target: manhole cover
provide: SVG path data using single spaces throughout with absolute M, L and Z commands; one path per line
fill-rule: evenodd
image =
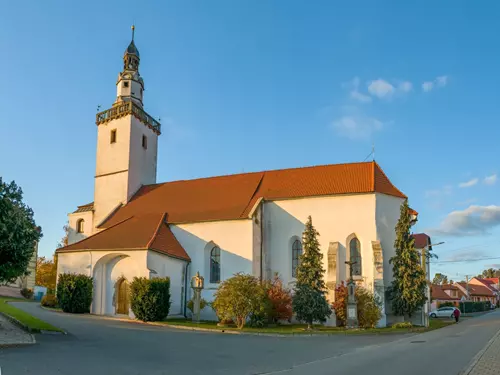
M 411 341 L 411 343 L 424 343 L 427 341 L 422 341 L 424 340 L 420 341 L 416 340 L 418 341 Z

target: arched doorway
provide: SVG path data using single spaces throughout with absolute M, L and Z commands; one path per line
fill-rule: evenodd
M 116 314 L 120 314 L 127 315 L 129 314 L 130 298 L 130 290 L 128 281 L 124 278 L 117 281 L 116 288 L 117 293 L 116 306 Z

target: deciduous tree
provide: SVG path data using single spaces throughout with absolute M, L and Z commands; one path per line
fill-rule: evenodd
M 15 280 L 18 276 L 24 276 L 28 274 L 27 268 L 32 257 L 36 244 L 40 239 L 42 235 L 40 227 L 37 226 L 33 217 L 33 210 L 23 202 L 23 193 L 20 187 L 17 186 L 14 181 L 8 184 L 4 182 L 0 176 L 0 282 L 7 282 Z

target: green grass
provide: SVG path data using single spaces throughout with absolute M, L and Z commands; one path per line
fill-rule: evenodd
M 319 325 L 313 327 L 313 331 L 306 331 L 306 325 L 301 324 L 281 325 L 273 327 L 265 327 L 261 328 L 245 327 L 240 330 L 234 327 L 218 327 L 217 322 L 211 321 L 202 321 L 198 323 L 193 323 L 192 321 L 184 319 L 169 319 L 160 323 L 166 325 L 187 327 L 209 329 L 216 331 L 236 331 L 254 333 L 281 334 L 369 334 L 388 334 L 401 333 L 424 332 L 444 327 L 453 323 L 449 321 L 435 319 L 431 320 L 428 328 L 423 327 L 403 328 L 393 328 L 389 327 L 385 328 L 358 329 L 352 330 L 347 330 L 341 327 L 327 327 Z
M 62 332 L 62 330 L 47 323 L 7 303 L 7 302 L 12 301 L 19 301 L 28 302 L 24 299 L 13 298 L 7 297 L 0 297 L 0 312 L 4 313 L 14 318 L 20 322 L 28 327 L 31 331 L 36 332 L 40 332 L 41 330 Z

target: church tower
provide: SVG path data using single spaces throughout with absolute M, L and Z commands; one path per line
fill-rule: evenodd
M 96 115 L 97 135 L 97 146 L 94 200 L 93 231 L 121 205 L 126 204 L 142 185 L 156 183 L 157 159 L 157 145 L 158 137 L 161 133 L 161 124 L 143 110 L 143 104 L 144 82 L 139 72 L 140 56 L 134 40 L 135 29 L 132 25 L 132 39 L 123 56 L 123 70 L 119 73 L 117 83 L 117 97 L 112 107 Z

